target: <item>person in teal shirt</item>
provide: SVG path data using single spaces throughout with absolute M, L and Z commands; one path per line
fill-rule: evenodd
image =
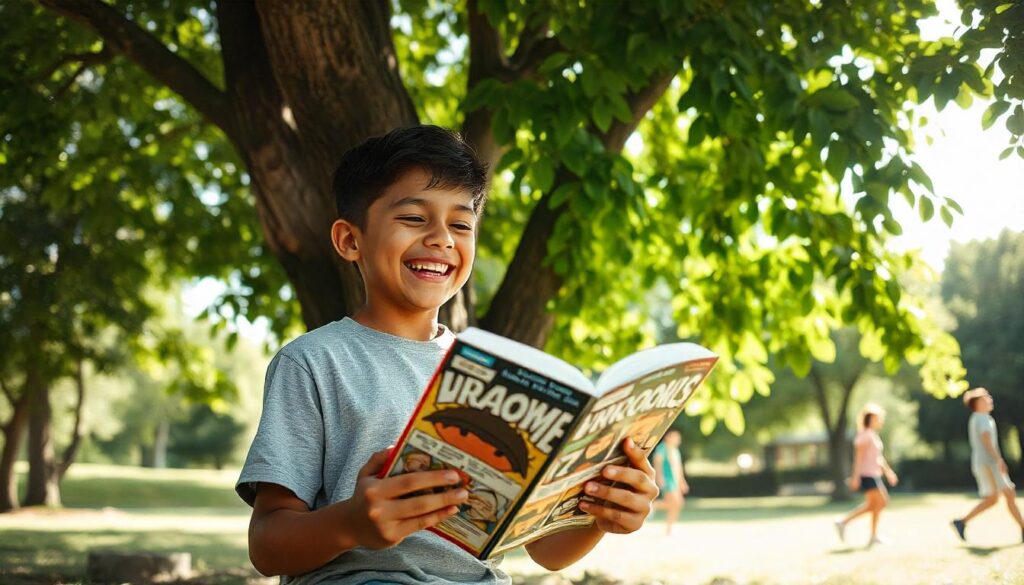
M 666 509 L 666 534 L 671 534 L 673 524 L 684 506 L 684 496 L 690 491 L 684 475 L 679 447 L 681 443 L 681 434 L 673 428 L 665 436 L 660 444 L 653 450 L 652 463 L 656 473 L 656 482 L 660 490 L 662 506 Z

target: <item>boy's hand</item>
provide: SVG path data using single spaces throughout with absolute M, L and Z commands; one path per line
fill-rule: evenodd
M 626 485 L 629 489 L 602 484 L 596 481 L 588 481 L 585 488 L 587 494 L 605 501 L 605 505 L 581 501 L 580 508 L 595 517 L 598 528 L 604 532 L 625 534 L 633 532 L 640 528 L 651 511 L 651 505 L 660 492 L 654 481 L 655 472 L 642 450 L 637 447 L 631 438 L 626 438 L 623 445 L 625 453 L 632 467 L 609 465 L 602 470 L 602 476 L 617 483 Z
M 855 491 L 859 490 L 860 488 L 861 481 L 859 476 L 850 476 L 846 481 L 847 485 L 850 490 Z
M 408 496 L 413 493 L 434 488 L 452 488 L 461 481 L 455 470 L 420 471 L 381 479 L 377 477 L 387 458 L 389 448 L 374 454 L 360 471 L 353 496 L 348 500 L 353 533 L 357 544 L 370 549 L 381 549 L 396 545 L 412 533 L 435 525 L 458 512 L 458 505 L 466 501 L 468 493 L 464 488 L 446 489 L 439 493 Z

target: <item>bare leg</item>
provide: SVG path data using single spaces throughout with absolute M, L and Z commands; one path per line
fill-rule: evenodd
M 871 506 L 871 534 L 869 542 L 874 543 L 877 539 L 877 529 L 881 512 L 886 506 L 888 501 L 888 497 L 883 486 L 875 490 L 870 490 L 867 494 L 868 501 Z
M 666 511 L 666 534 L 671 534 L 672 527 L 682 508 L 682 495 L 677 491 L 666 494 L 664 499 Z
M 1017 505 L 1015 491 L 1009 488 L 1003 492 L 1007 502 L 1007 505 L 1011 514 L 1021 528 L 1024 529 L 1024 520 Z
M 965 524 L 982 512 L 995 505 L 998 500 L 998 494 L 992 494 L 981 501 L 966 515 L 961 519 Z
M 870 498 L 868 498 L 859 506 L 847 514 L 841 521 L 843 525 L 847 524 L 850 521 L 860 516 L 871 512 Z

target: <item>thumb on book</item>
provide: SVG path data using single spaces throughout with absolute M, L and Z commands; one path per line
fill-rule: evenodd
M 388 447 L 373 454 L 362 468 L 359 474 L 362 477 L 376 475 L 380 473 L 390 454 L 393 447 L 393 445 L 389 445 Z

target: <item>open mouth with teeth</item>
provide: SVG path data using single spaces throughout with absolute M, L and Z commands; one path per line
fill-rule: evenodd
M 431 278 L 441 278 L 449 275 L 454 271 L 455 266 L 446 263 L 438 262 L 433 262 L 417 260 L 404 262 L 405 267 L 419 276 Z

